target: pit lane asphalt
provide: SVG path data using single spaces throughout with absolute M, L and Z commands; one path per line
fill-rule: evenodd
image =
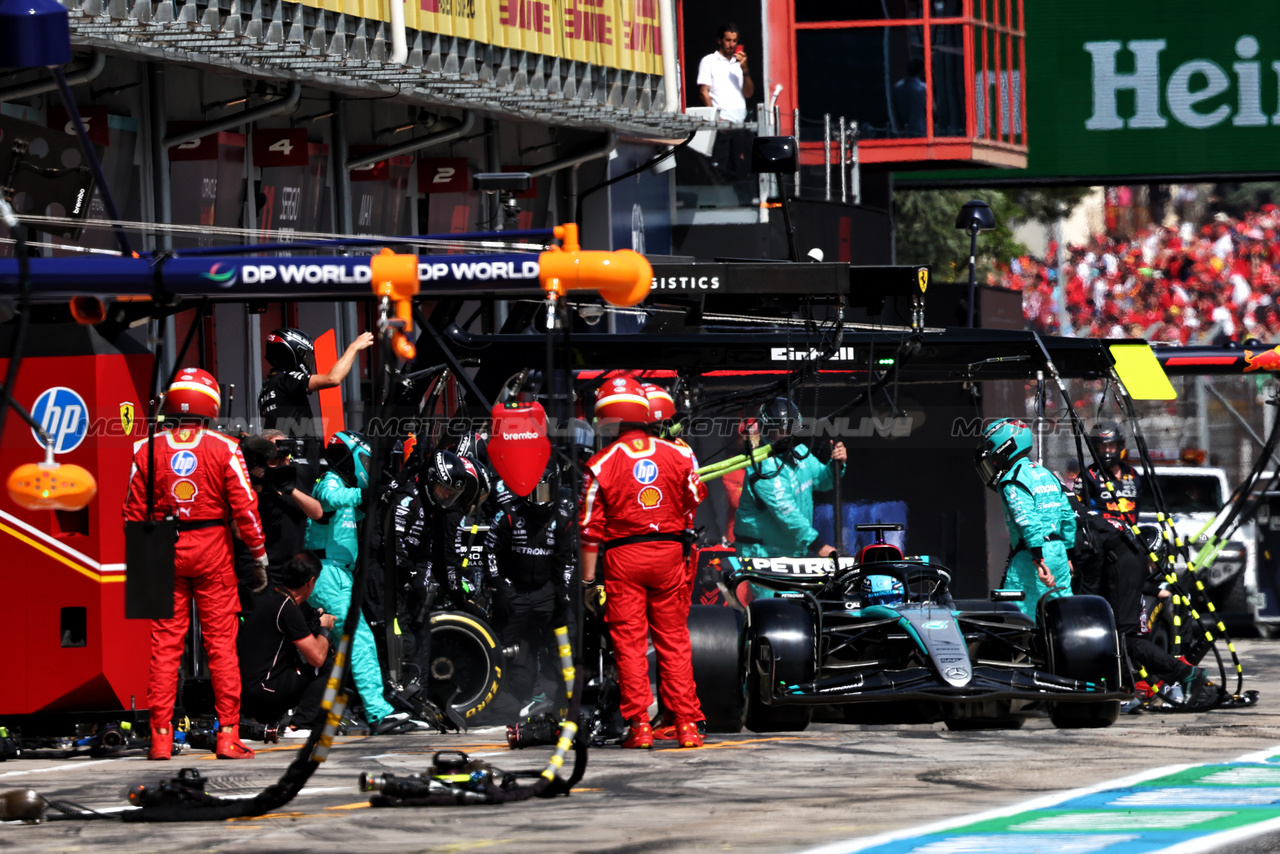
M 1231 760 L 1248 752 L 1280 746 L 1280 641 L 1237 641 L 1247 674 L 1246 687 L 1261 692 L 1258 706 L 1198 714 L 1149 713 L 1124 717 L 1108 730 L 1056 731 L 1046 718 L 1030 719 L 1021 730 L 952 733 L 940 724 L 861 727 L 820 724 L 800 734 L 715 736 L 703 750 L 623 751 L 614 747 L 593 749 L 585 779 L 570 797 L 500 806 L 373 810 L 355 787 L 360 771 L 406 773 L 425 768 L 434 750 L 460 748 L 508 770 L 542 769 L 546 750 L 509 751 L 497 728 L 450 736 L 420 735 L 343 738 L 298 798 L 274 815 L 226 822 L 140 825 L 106 821 L 0 825 L 0 852 L 236 852 L 313 851 L 336 852 L 587 852 L 610 854 L 712 850 L 785 852 L 970 814 L 1167 765 Z M 252 795 L 276 779 L 297 748 L 283 745 L 263 749 L 253 761 L 221 762 L 198 750 L 169 763 L 150 763 L 133 756 L 110 759 L 21 759 L 0 763 L 0 791 L 30 786 L 51 799 L 67 799 L 95 808 L 126 806 L 123 795 L 132 782 L 153 782 L 186 766 L 199 767 L 216 795 Z M 1270 837 L 1231 847 L 1242 853 L 1280 850 L 1280 838 Z

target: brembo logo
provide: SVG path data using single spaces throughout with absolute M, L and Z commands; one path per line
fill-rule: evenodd
M 528 432 L 512 433 L 507 433 L 505 432 L 501 434 L 504 440 L 530 440 L 539 438 L 540 434 L 535 431 L 526 431 Z
M 82 188 L 78 192 L 73 210 L 73 214 L 79 214 L 82 209 L 84 199 L 86 194 L 86 190 Z
M 1268 117 L 1262 105 L 1262 62 L 1257 61 L 1260 49 L 1259 39 L 1251 35 L 1242 35 L 1235 42 L 1230 64 L 1235 80 L 1234 98 L 1228 92 L 1233 86 L 1232 75 L 1218 62 L 1207 58 L 1191 59 L 1178 65 L 1162 80 L 1160 56 L 1167 46 L 1166 39 L 1146 39 L 1084 42 L 1083 48 L 1092 58 L 1093 114 L 1084 122 L 1087 130 L 1118 130 L 1128 128 L 1166 128 L 1169 120 L 1162 111 L 1163 105 L 1178 123 L 1193 129 L 1208 129 L 1229 119 L 1236 127 L 1261 127 L 1280 124 L 1280 111 Z M 1132 92 L 1133 112 L 1129 117 L 1120 117 L 1117 92 Z

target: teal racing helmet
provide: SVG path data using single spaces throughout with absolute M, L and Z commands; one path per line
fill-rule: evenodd
M 1023 422 L 1014 418 L 1005 418 L 994 423 L 985 430 L 975 453 L 975 464 L 981 477 L 988 488 L 994 490 L 998 481 L 1012 466 L 1015 461 L 1029 454 L 1032 448 L 1032 434 L 1030 428 Z
M 861 587 L 862 596 L 864 605 L 894 605 L 903 604 L 906 600 L 904 586 L 900 580 L 892 576 L 872 574 L 863 577 Z
M 364 437 L 359 434 L 348 431 L 342 431 L 335 434 L 325 450 L 325 456 L 331 469 L 337 472 L 347 485 L 365 489 L 369 484 L 369 473 L 371 458 L 371 449 Z

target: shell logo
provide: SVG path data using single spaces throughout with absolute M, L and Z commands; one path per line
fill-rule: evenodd
M 638 502 L 642 508 L 649 510 L 654 509 L 660 505 L 663 497 L 661 491 L 657 487 L 651 486 L 647 486 L 640 490 L 637 496 Z
M 171 491 L 175 498 L 180 502 L 187 503 L 192 502 L 198 493 L 198 489 L 194 482 L 184 479 L 176 482 L 173 486 Z

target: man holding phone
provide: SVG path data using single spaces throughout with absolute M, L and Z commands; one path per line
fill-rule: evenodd
M 704 106 L 715 107 L 720 110 L 719 119 L 731 122 L 746 122 L 746 100 L 754 95 L 754 85 L 748 67 L 748 59 L 744 48 L 738 41 L 738 29 L 735 23 L 726 23 L 717 29 L 717 50 L 704 57 L 700 62 L 697 78 L 698 89 Z
M 726 23 L 717 29 L 717 50 L 704 57 L 700 62 L 697 80 L 698 88 L 703 105 L 718 108 L 720 121 L 740 123 L 747 121 L 747 99 L 754 95 L 754 84 L 750 75 L 746 51 L 738 41 L 737 24 Z M 750 171 L 751 132 L 738 129 L 727 129 L 717 132 L 711 155 L 712 166 L 722 181 L 731 184 L 743 205 L 751 205 L 758 190 Z

